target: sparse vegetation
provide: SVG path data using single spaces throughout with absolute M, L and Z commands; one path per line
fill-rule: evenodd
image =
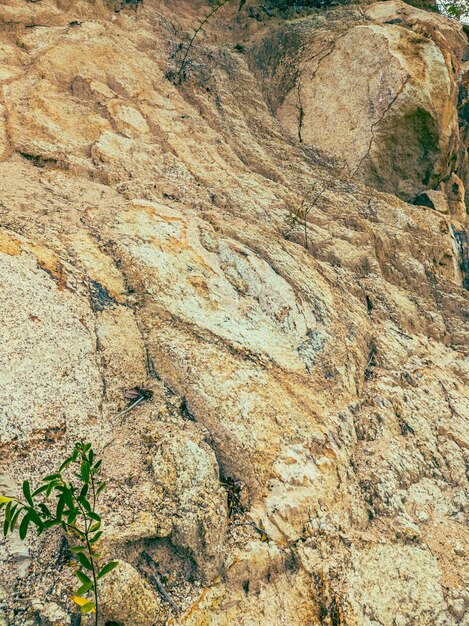
M 181 59 L 178 64 L 177 77 L 177 83 L 181 84 L 186 77 L 186 71 L 190 53 L 192 49 L 196 39 L 205 26 L 218 11 L 232 0 L 216 0 L 216 1 L 213 7 L 201 20 L 196 27 L 187 45 L 181 48 L 181 52 L 182 54 Z M 245 0 L 241 0 L 240 7 L 241 8 L 245 2 Z
M 176 72 L 169 71 L 166 76 L 179 86 L 187 77 L 187 69 L 189 64 L 191 52 L 198 37 L 205 27 L 218 12 L 221 8 L 234 0 L 211 0 L 211 7 L 194 29 L 187 44 L 180 43 L 177 48 L 176 57 Z M 368 4 L 367 0 L 271 0 L 260 6 L 267 16 L 271 16 L 274 9 L 284 10 L 316 9 L 338 4 Z M 469 0 L 429 0 L 428 4 L 418 2 L 409 2 L 427 10 L 440 12 L 447 16 L 467 23 L 469 19 Z M 122 3 L 133 4 L 138 4 L 144 0 L 121 0 Z M 247 4 L 247 0 L 235 0 L 239 3 L 238 12 Z M 244 52 L 244 47 L 238 43 L 235 47 L 236 52 Z M 248 8 L 252 10 L 252 5 Z
M 118 565 L 117 561 L 102 563 L 96 549 L 96 544 L 102 535 L 102 520 L 96 509 L 99 497 L 106 484 L 97 478 L 101 466 L 101 460 L 97 460 L 90 443 L 77 442 L 71 455 L 66 458 L 56 472 L 43 478 L 39 487 L 32 491 L 29 481 L 25 480 L 22 487 L 22 498 L 4 495 L 0 496 L 0 508 L 4 514 L 3 532 L 5 536 L 18 530 L 19 536 L 23 541 L 34 526 L 39 536 L 45 531 L 60 528 L 74 545 L 69 550 L 75 555 L 80 567 L 74 573 L 80 583 L 73 595 L 72 600 L 79 605 L 83 614 L 94 613 L 96 626 L 99 619 L 99 605 L 98 582 Z
M 468 22 L 469 18 L 469 0 L 438 0 L 438 5 L 443 13 L 455 19 L 456 19 Z
M 319 190 L 318 188 L 318 183 L 315 183 L 308 195 L 303 198 L 299 206 L 290 210 L 287 218 L 290 226 L 294 227 L 299 224 L 303 230 L 304 240 L 303 242 L 305 249 L 308 249 L 308 223 L 307 219 L 309 214 L 328 187 L 325 183 Z

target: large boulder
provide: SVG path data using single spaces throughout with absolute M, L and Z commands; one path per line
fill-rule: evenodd
M 252 54 L 255 64 L 269 75 L 268 84 L 272 94 L 271 103 L 277 117 L 296 139 L 344 162 L 348 175 L 411 201 L 425 189 L 437 187 L 441 181 L 447 181 L 452 171 L 457 171 L 461 160 L 457 109 L 459 64 L 468 52 L 466 40 L 459 24 L 448 28 L 448 22 L 441 17 L 392 1 L 370 7 L 362 16 L 353 9 L 341 9 L 324 25 L 314 17 L 281 26 L 255 47 Z

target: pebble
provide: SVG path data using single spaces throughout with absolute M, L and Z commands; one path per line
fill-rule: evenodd
M 456 555 L 460 556 L 464 556 L 465 555 L 465 551 L 463 546 L 459 543 L 456 543 L 454 547 L 454 551 Z

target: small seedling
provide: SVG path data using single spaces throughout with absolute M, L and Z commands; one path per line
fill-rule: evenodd
M 18 527 L 19 537 L 24 540 L 33 527 L 36 527 L 37 535 L 41 535 L 44 531 L 59 528 L 75 543 L 70 549 L 81 566 L 74 573 L 80 584 L 73 595 L 72 600 L 79 605 L 83 614 L 95 613 L 95 626 L 98 625 L 99 611 L 98 581 L 115 568 L 119 564 L 114 561 L 103 564 L 97 551 L 95 545 L 102 535 L 100 515 L 95 511 L 99 496 L 106 485 L 97 478 L 102 462 L 96 459 L 90 443 L 77 442 L 71 455 L 64 460 L 57 472 L 44 477 L 40 486 L 32 491 L 29 481 L 24 480 L 22 490 L 24 499 L 0 495 L 0 509 L 4 512 L 3 536 L 13 533 Z
M 454 19 L 461 20 L 467 20 L 469 12 L 469 4 L 468 0 L 442 0 L 438 3 L 438 7 L 441 12 Z M 435 6 L 430 3 L 429 10 L 435 10 Z
M 288 221 L 293 228 L 298 224 L 302 226 L 304 233 L 304 245 L 305 249 L 308 249 L 308 221 L 307 219 L 309 214 L 315 206 L 317 201 L 318 201 L 327 189 L 327 185 L 325 185 L 317 192 L 317 184 L 314 184 L 308 196 L 303 198 L 300 205 L 289 211 L 288 217 Z
M 313 206 L 312 204 L 308 203 L 306 199 L 302 199 L 300 206 L 295 208 L 289 212 L 288 219 L 291 226 L 294 227 L 299 224 L 303 227 L 304 233 L 304 246 L 306 250 L 308 247 L 308 238 L 307 219 L 308 213 L 312 210 Z

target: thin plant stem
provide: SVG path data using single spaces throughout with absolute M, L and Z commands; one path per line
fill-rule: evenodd
M 94 586 L 95 611 L 95 626 L 98 626 L 99 614 L 99 600 L 97 584 L 97 579 L 94 559 L 92 555 L 91 544 L 90 546 L 88 531 L 86 533 L 86 543 L 88 551 L 90 558 L 90 562 L 92 566 L 92 575 Z
M 187 64 L 187 60 L 190 52 L 197 37 L 207 22 L 211 19 L 213 15 L 217 12 L 226 4 L 232 0 L 221 0 L 201 21 L 195 30 L 187 46 L 179 68 L 178 75 L 178 84 L 181 84 L 183 78 L 183 74 Z
M 133 403 L 125 409 L 116 415 L 114 419 L 116 419 L 126 414 L 139 404 L 145 400 L 145 396 L 141 396 Z
M 95 552 L 94 544 L 101 535 L 101 517 L 95 512 L 100 491 L 105 487 L 105 483 L 96 480 L 95 475 L 101 464 L 101 459 L 93 465 L 94 453 L 89 443 L 85 445 L 81 442 L 77 442 L 72 455 L 64 461 L 57 472 L 45 477 L 42 482 L 47 483 L 32 491 L 28 480 L 23 481 L 23 491 L 26 501 L 15 497 L 0 495 L 0 511 L 5 506 L 4 534 L 13 533 L 22 514 L 23 516 L 19 529 L 20 539 L 24 540 L 31 522 L 37 526 L 39 536 L 44 530 L 57 526 L 56 530 L 62 529 L 65 535 L 78 539 L 79 545 L 70 549 L 77 557 L 81 564 L 75 574 L 82 584 L 72 599 L 81 606 L 83 614 L 94 611 L 94 626 L 98 626 L 100 620 L 98 584 L 99 579 L 111 571 L 118 565 L 117 561 L 107 563 L 103 567 L 100 563 L 100 555 Z M 82 480 L 81 488 L 63 477 L 62 470 L 76 462 L 81 463 L 81 474 L 73 474 Z M 44 502 L 34 503 L 33 498 L 46 491 L 45 498 L 49 498 L 53 491 L 57 498 L 57 509 L 54 516 Z M 150 392 L 142 392 L 142 398 L 137 398 L 139 402 L 149 396 Z M 63 557 L 61 546 L 58 559 Z
M 83 507 L 76 497 L 73 495 L 74 498 L 81 512 L 84 522 L 85 530 L 84 532 L 87 549 L 91 566 L 92 566 L 93 590 L 94 599 L 95 603 L 95 626 L 98 626 L 99 614 L 99 602 L 96 571 L 95 563 L 90 542 L 89 541 L 89 530 L 91 526 L 90 520 L 88 520 L 86 513 Z M 93 513 L 94 511 L 94 505 L 93 507 Z

